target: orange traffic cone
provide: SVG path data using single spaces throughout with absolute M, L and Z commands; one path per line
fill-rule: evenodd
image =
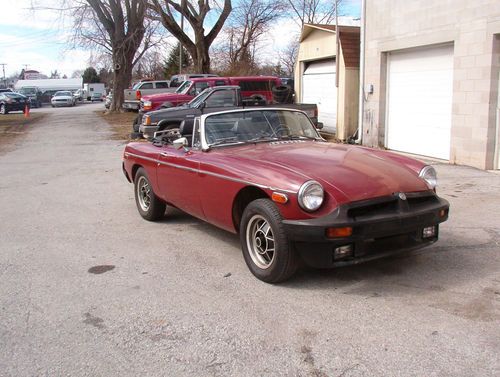
M 25 118 L 29 118 L 30 114 L 29 115 L 30 109 L 28 105 L 25 105 L 25 107 L 24 114 Z

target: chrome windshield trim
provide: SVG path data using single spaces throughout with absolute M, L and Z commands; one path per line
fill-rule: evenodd
M 125 152 L 125 155 L 130 156 L 149 161 L 159 164 L 179 169 L 184 170 L 215 177 L 218 178 L 248 185 L 252 185 L 263 189 L 267 189 L 271 191 L 277 191 L 292 194 L 296 194 L 296 191 L 269 186 L 250 181 L 245 180 L 220 174 L 203 170 L 187 167 L 147 157 L 128 152 Z

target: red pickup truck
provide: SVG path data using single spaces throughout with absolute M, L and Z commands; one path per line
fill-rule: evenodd
M 175 107 L 188 102 L 208 87 L 228 85 L 236 85 L 240 87 L 243 99 L 248 98 L 255 98 L 264 100 L 268 103 L 272 103 L 273 99 L 272 88 L 282 85 L 279 77 L 267 76 L 247 76 L 245 77 L 214 77 L 196 78 L 185 81 L 181 84 L 174 93 L 161 93 L 143 96 L 140 102 L 140 109 L 143 113 L 159 109 L 161 107 Z

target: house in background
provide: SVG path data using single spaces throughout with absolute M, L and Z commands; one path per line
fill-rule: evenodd
M 500 169 L 499 145 L 500 113 L 499 107 L 500 33 L 500 0 L 471 1 L 467 0 L 444 0 L 436 2 L 424 0 L 401 1 L 395 0 L 364 0 L 363 18 L 364 22 L 364 72 L 361 132 L 363 145 L 379 147 L 447 160 L 453 163 L 469 165 L 484 169 Z
M 355 133 L 358 127 L 359 72 L 360 40 L 360 28 L 356 26 L 339 26 L 339 61 L 336 63 L 337 48 L 336 43 L 337 39 L 335 25 L 305 24 L 302 30 L 294 77 L 296 98 L 297 102 L 318 104 L 319 119 L 324 125 L 324 131 L 336 134 L 337 139 L 346 140 Z M 336 76 L 337 70 L 338 65 L 338 83 Z

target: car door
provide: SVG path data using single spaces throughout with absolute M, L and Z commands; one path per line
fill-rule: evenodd
M 159 163 L 157 169 L 157 180 L 163 200 L 196 217 L 204 219 L 203 213 L 200 200 L 199 161 L 202 152 L 196 148 L 176 149 L 171 145 L 163 146 L 159 156 Z

